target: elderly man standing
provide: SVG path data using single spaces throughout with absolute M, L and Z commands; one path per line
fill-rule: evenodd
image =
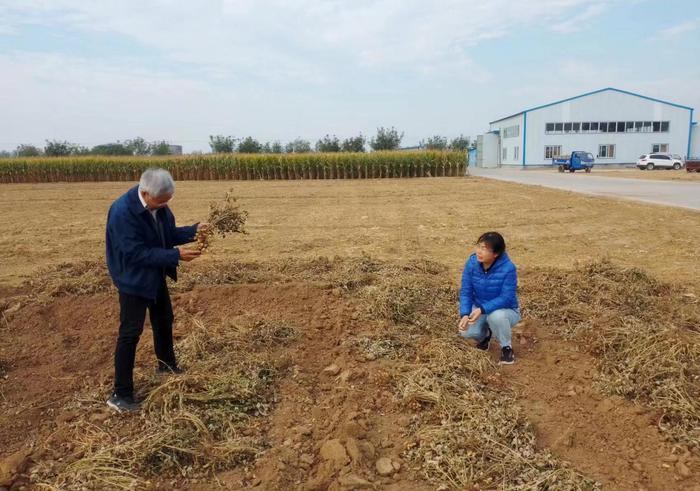
M 139 185 L 132 188 L 113 203 L 109 210 L 106 231 L 106 256 L 109 272 L 119 292 L 120 312 L 120 324 L 115 353 L 115 377 L 113 394 L 107 402 L 109 407 L 120 412 L 138 410 L 140 404 L 134 399 L 133 372 L 137 344 L 143 331 L 146 312 L 148 310 L 152 327 L 155 352 L 158 360 L 157 373 L 182 373 L 176 362 L 172 335 L 173 313 L 166 281 L 166 275 L 177 281 L 177 268 L 180 261 L 191 261 L 200 255 L 200 251 L 174 247 L 194 241 L 197 230 L 208 228 L 206 223 L 176 228 L 174 216 L 168 206 L 175 190 L 174 181 L 169 172 L 163 169 L 147 169 L 141 176 Z

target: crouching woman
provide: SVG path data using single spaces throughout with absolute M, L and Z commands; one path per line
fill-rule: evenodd
M 501 364 L 514 364 L 515 358 L 511 343 L 511 328 L 520 321 L 519 305 L 516 292 L 517 286 L 517 275 L 516 268 L 507 255 L 505 241 L 501 234 L 494 232 L 486 232 L 478 239 L 475 252 L 469 258 L 463 271 L 460 294 L 460 310 L 459 333 L 462 337 L 475 340 L 478 348 L 487 352 L 493 336 L 501 347 Z

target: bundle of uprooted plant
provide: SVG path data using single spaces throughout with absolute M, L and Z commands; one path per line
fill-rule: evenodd
M 241 233 L 245 234 L 244 226 L 248 216 L 248 212 L 240 209 L 231 189 L 226 194 L 224 199 L 220 202 L 214 202 L 210 204 L 210 211 L 208 220 L 209 228 L 202 231 L 198 231 L 195 238 L 197 250 L 206 251 L 210 246 L 212 237 L 215 233 L 224 238 L 227 234 L 234 233 Z

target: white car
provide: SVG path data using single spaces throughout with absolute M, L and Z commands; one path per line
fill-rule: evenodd
M 671 169 L 677 170 L 683 168 L 683 162 L 679 156 L 660 153 L 654 153 L 650 154 L 645 154 L 640 157 L 637 162 L 637 167 L 640 169 L 652 170 L 656 168 Z

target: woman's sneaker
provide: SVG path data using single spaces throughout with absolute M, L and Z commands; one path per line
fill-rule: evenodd
M 134 400 L 133 396 L 120 396 L 114 393 L 107 402 L 108 407 L 120 413 L 125 412 L 129 412 L 136 411 L 140 409 L 140 404 Z
M 486 338 L 485 338 L 475 346 L 482 351 L 488 351 L 489 349 L 492 333 L 490 329 L 488 329 L 488 333 Z
M 511 347 L 503 347 L 502 350 L 500 361 L 501 364 L 506 364 L 510 365 L 515 363 L 515 358 L 514 353 Z

